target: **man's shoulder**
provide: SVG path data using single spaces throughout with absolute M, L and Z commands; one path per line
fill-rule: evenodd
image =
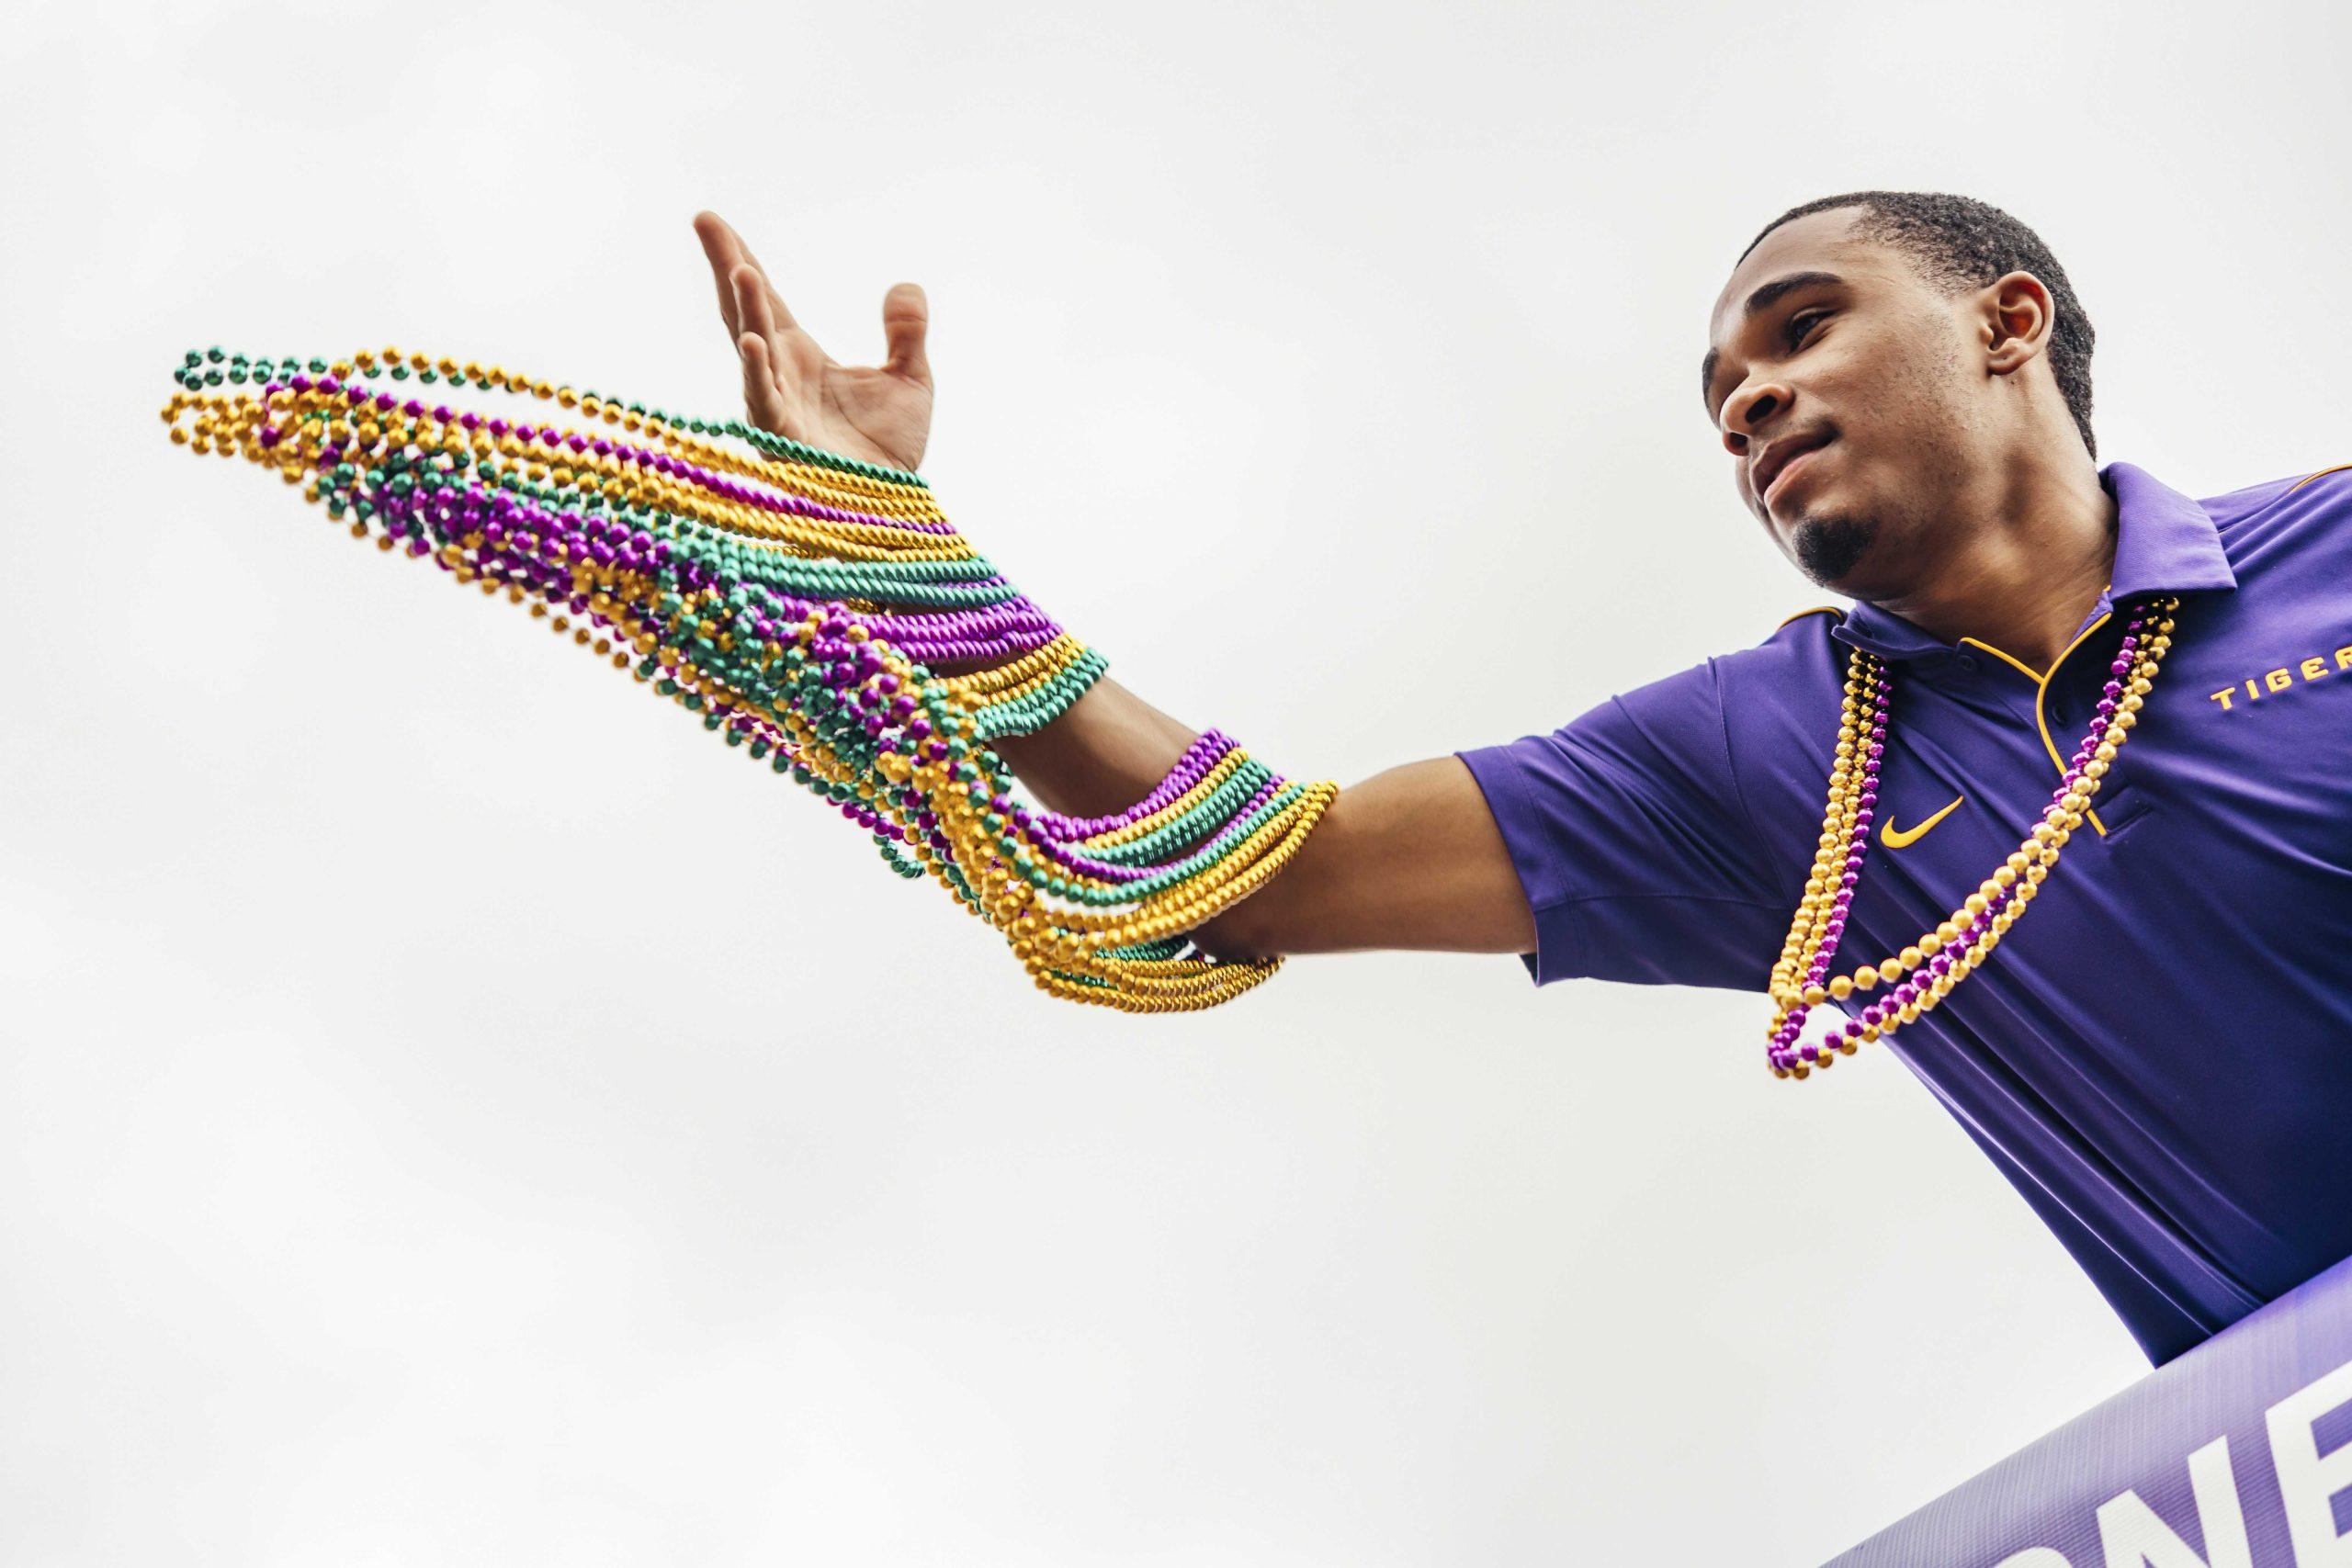
M 1812 671 L 1833 676 L 1842 683 L 1849 649 L 1833 634 L 1848 615 L 1845 605 L 1828 604 L 1804 608 L 1784 617 L 1757 643 L 1715 656 L 1715 662 L 1742 678 L 1793 678 Z
M 1767 642 L 1776 640 L 1791 626 L 1813 617 L 1823 617 L 1819 622 L 1800 631 L 1796 636 L 1800 640 L 1817 631 L 1826 636 L 1828 628 L 1842 621 L 1846 613 L 1844 606 L 1833 604 L 1808 607 L 1785 616 L 1777 625 Z
M 1817 715 L 1825 699 L 1833 713 L 1847 673 L 1848 649 L 1829 635 L 1845 612 L 1838 606 L 1822 606 L 1789 615 L 1758 643 L 1717 653 L 1644 682 L 1618 689 L 1565 728 L 1600 731 L 1630 722 L 1655 740 L 1674 736 L 1726 737 L 1733 731 L 1758 725 L 1776 729 L 1793 715 Z
M 1812 692 L 1822 682 L 1843 684 L 1849 649 L 1832 635 L 1847 613 L 1842 605 L 1821 605 L 1800 610 L 1784 617 L 1758 641 L 1715 653 L 1695 666 L 1667 678 L 1668 682 L 1700 681 L 1719 690 L 1727 703 L 1735 699 L 1735 689 L 1752 694 L 1768 694 L 1778 690 Z
M 2200 499 L 2198 502 L 2224 532 L 2247 523 L 2302 521 L 2317 517 L 2333 518 L 2352 511 L 2352 461 L 2311 470 L 2297 472 Z
M 1846 615 L 1842 606 L 1826 605 L 1802 610 L 1785 617 L 1758 641 L 1712 655 L 1700 662 L 1620 694 L 1612 701 L 1644 718 L 1676 711 L 1689 716 L 1702 709 L 1721 714 L 1721 723 L 1736 726 L 1786 711 L 1816 712 L 1825 694 L 1838 693 L 1847 677 L 1848 648 L 1830 634 Z

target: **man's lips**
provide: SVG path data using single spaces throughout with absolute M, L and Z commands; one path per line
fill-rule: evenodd
M 1809 460 L 1835 441 L 1833 436 L 1802 449 L 1780 463 L 1758 499 L 1769 512 L 1774 499 L 1792 477 L 1800 475 L 1808 468 Z

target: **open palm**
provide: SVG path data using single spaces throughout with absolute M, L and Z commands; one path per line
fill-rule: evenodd
M 837 363 L 798 325 L 757 261 L 730 225 L 713 211 L 697 213 L 693 223 L 713 270 L 720 310 L 741 360 L 747 416 L 759 428 L 840 454 L 910 470 L 917 468 L 927 442 L 934 394 L 924 347 L 928 319 L 926 297 L 918 284 L 899 282 L 887 292 L 882 305 L 888 359 L 880 367 L 850 367 Z

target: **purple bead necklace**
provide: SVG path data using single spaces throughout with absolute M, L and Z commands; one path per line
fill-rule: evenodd
M 1833 976 L 1828 970 L 1843 935 L 1867 850 L 1892 701 L 1892 678 L 1878 658 L 1858 648 L 1850 655 L 1839 730 L 1816 857 L 1770 984 L 1774 1009 L 1767 1037 L 1767 1064 L 1777 1077 L 1799 1079 L 1929 1011 L 1982 964 L 2040 889 L 2137 721 L 2173 630 L 2177 597 L 2163 596 L 2133 609 L 2090 724 L 2041 818 L 2018 849 L 1945 919 L 1895 956 Z M 1883 985 L 1891 989 L 1823 1043 L 1799 1043 L 1804 1023 L 1814 1007 Z

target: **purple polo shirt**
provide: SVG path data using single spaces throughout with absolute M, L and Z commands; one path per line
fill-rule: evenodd
M 1849 646 L 1887 660 L 1894 686 L 1874 833 L 1835 966 L 1881 959 L 1917 941 L 2011 853 L 2040 815 L 2088 722 L 2123 629 L 2115 604 L 2163 591 L 2181 595 L 2174 637 L 2138 724 L 2054 872 L 1987 962 L 1933 1011 L 1857 1056 L 1889 1049 L 1928 1084 L 2085 1268 L 2152 1359 L 2162 1363 L 2352 1252 L 2352 466 L 2277 479 L 2198 502 L 2120 461 L 2098 471 L 2120 507 L 2111 586 L 2047 672 L 1970 637 L 1950 645 L 1870 604 L 1795 615 L 1761 642 L 1609 699 L 1554 732 L 1458 752 L 1485 793 L 1534 914 L 1538 945 L 1521 959 L 1538 986 L 1574 976 L 1755 990 L 1758 1023 L 1737 1045 L 1762 1092 L 1836 1092 L 1836 1078 L 1798 1088 L 1770 1080 L 1761 1055 L 1767 984 L 1815 854 Z

